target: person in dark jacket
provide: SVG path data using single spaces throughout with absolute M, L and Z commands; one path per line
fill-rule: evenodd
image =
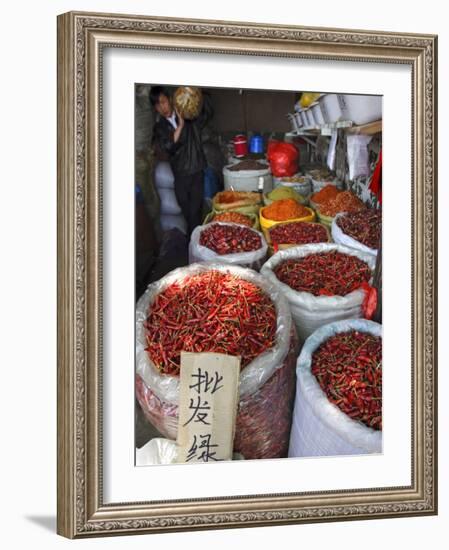
M 202 223 L 202 215 L 204 176 L 204 171 L 206 167 L 206 159 L 203 151 L 201 139 L 201 131 L 206 121 L 203 113 L 197 118 L 193 120 L 183 119 L 173 106 L 168 90 L 160 86 L 151 87 L 150 96 L 150 103 L 158 114 L 158 118 L 154 126 L 152 141 L 157 153 L 165 155 L 171 166 L 175 179 L 174 186 L 176 198 L 188 225 L 188 234 L 190 235 L 194 228 Z

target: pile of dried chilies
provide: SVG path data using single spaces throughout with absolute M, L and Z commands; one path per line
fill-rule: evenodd
M 324 226 L 316 223 L 302 222 L 291 222 L 289 223 L 276 225 L 269 229 L 270 238 L 273 245 L 286 244 L 299 244 L 297 245 L 312 243 L 328 242 L 329 239 L 328 234 Z
M 321 204 L 331 199 L 334 199 L 341 191 L 337 189 L 335 185 L 331 184 L 327 185 L 319 191 L 313 194 L 310 198 L 310 200 L 317 204 Z
M 344 212 L 353 212 L 363 210 L 366 208 L 363 202 L 355 195 L 349 191 L 345 191 L 338 193 L 335 198 L 322 202 L 319 207 L 320 214 L 331 217 L 334 217 L 337 213 Z
M 339 252 L 335 251 L 315 253 L 301 258 L 283 260 L 274 269 L 274 273 L 279 280 L 297 291 L 309 292 L 315 296 L 344 296 L 368 283 L 372 275 L 370 268 L 365 262 L 354 256 Z
M 281 221 L 298 218 L 303 218 L 309 216 L 309 211 L 303 206 L 293 199 L 281 199 L 273 202 L 271 205 L 264 207 L 263 212 L 263 217 L 269 220 L 276 221 Z
M 241 356 L 241 368 L 245 367 L 259 355 L 275 345 L 277 320 L 275 307 L 270 298 L 256 285 L 237 276 L 216 270 L 212 270 L 197 275 L 193 275 L 171 285 L 158 295 L 150 307 L 145 325 L 149 356 L 151 360 L 162 373 L 180 375 L 180 351 L 197 352 L 213 352 Z
M 313 353 L 311 369 L 321 388 L 325 393 L 330 401 L 351 418 L 361 422 L 367 426 L 377 430 L 382 430 L 382 338 L 370 334 L 357 331 L 350 331 L 332 336 Z
M 381 211 L 377 209 L 371 209 L 366 211 L 351 213 L 338 217 L 336 223 L 344 233 L 366 246 L 372 249 L 377 249 L 379 245 L 381 234 L 381 222 L 382 218 Z
M 214 222 L 230 222 L 248 226 L 251 227 L 252 223 L 251 219 L 247 216 L 241 213 L 232 211 L 217 213 L 211 221 Z
M 199 243 L 220 255 L 245 252 L 255 251 L 261 248 L 262 244 L 260 236 L 254 231 L 244 226 L 234 225 L 213 224 L 202 231 L 200 235 Z

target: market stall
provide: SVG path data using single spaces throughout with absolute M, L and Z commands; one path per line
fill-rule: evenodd
M 378 96 L 183 87 L 136 86 L 136 203 L 140 204 L 136 226 L 136 447 L 138 464 L 176 462 L 176 449 L 180 445 L 179 422 L 185 405 L 179 389 L 184 354 L 215 353 L 240 358 L 234 409 L 213 413 L 220 429 L 231 429 L 233 439 L 232 459 L 283 458 L 382 452 L 381 194 L 382 102 Z M 169 96 L 165 112 L 157 98 Z M 223 428 L 222 420 L 228 415 L 235 420 Z M 186 157 L 196 168 L 188 171 Z M 214 454 L 201 454 L 203 462 Z

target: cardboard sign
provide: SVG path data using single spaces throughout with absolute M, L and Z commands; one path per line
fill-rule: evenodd
M 240 367 L 240 358 L 217 353 L 197 353 L 181 352 L 179 408 L 179 419 L 177 443 L 178 447 L 177 462 L 187 463 L 212 462 L 232 459 L 234 434 L 238 400 L 238 390 Z

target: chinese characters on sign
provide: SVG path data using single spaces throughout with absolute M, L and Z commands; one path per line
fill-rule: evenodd
M 181 358 L 179 421 L 177 444 L 178 448 L 178 462 L 204 462 L 228 460 L 232 459 L 232 451 L 238 399 L 238 387 L 240 367 L 240 358 L 214 353 L 182 353 Z

